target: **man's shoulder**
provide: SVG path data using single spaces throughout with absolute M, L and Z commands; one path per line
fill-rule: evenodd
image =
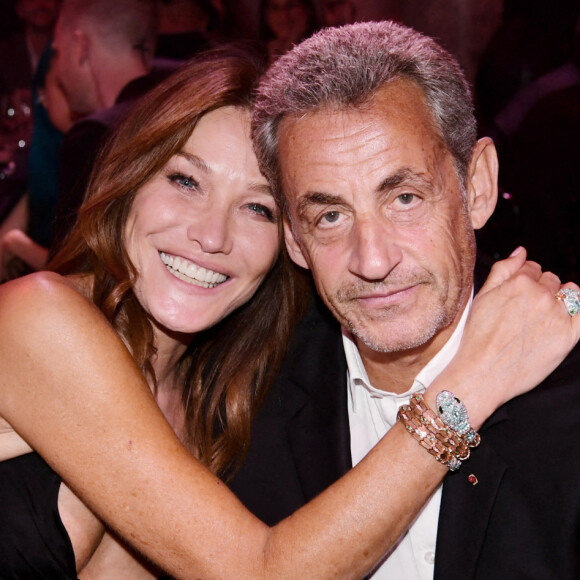
M 514 408 L 521 406 L 527 409 L 538 407 L 545 410 L 559 405 L 564 413 L 580 413 L 580 342 L 572 350 L 562 362 L 546 379 L 530 392 L 514 400 Z
M 533 447 L 539 455 L 544 452 L 554 454 L 549 450 L 556 449 L 556 455 L 565 455 L 568 448 L 572 452 L 576 445 L 575 437 L 580 421 L 580 344 L 576 346 L 558 367 L 541 383 L 533 390 L 510 401 L 495 413 L 482 430 L 482 437 L 491 437 L 500 453 L 509 453 L 512 448 L 519 450 L 523 444 L 529 449 Z
M 306 313 L 296 326 L 286 358 L 292 364 L 298 359 L 302 360 L 312 358 L 316 360 L 326 356 L 337 357 L 342 353 L 342 337 L 340 325 L 317 295 L 313 295 Z
M 281 368 L 270 391 L 264 406 L 271 409 L 276 409 L 276 413 L 286 414 L 308 401 L 318 407 L 332 407 L 330 399 L 342 398 L 341 384 L 346 384 L 346 360 L 342 343 L 341 327 L 317 296 L 313 296 L 307 311 L 296 327 Z

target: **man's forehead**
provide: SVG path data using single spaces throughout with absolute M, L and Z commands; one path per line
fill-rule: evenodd
M 354 119 L 363 122 L 374 116 L 381 118 L 383 113 L 391 116 L 394 111 L 404 112 L 404 110 L 410 110 L 413 118 L 422 118 L 418 120 L 428 120 L 432 124 L 431 113 L 422 89 L 412 80 L 404 78 L 395 78 L 384 85 L 376 91 L 368 98 L 354 104 L 348 103 L 344 104 L 332 101 L 320 105 L 305 112 L 285 114 L 280 121 L 278 133 L 280 141 L 289 138 L 297 127 L 302 132 L 307 132 L 311 129 L 315 129 L 320 125 L 333 123 L 340 124 L 343 119 Z
M 325 163 L 332 160 L 333 155 L 343 155 L 347 161 L 351 158 L 367 158 L 390 147 L 391 137 L 395 136 L 399 139 L 412 141 L 413 137 L 418 137 L 425 142 L 440 139 L 421 90 L 412 81 L 398 80 L 390 83 L 375 93 L 373 97 L 362 104 L 353 106 L 337 106 L 333 104 L 313 110 L 301 115 L 295 114 L 284 116 L 279 126 L 279 161 L 283 175 L 289 165 L 303 164 L 310 165 L 317 159 Z
M 292 206 L 304 197 L 315 199 L 312 195 L 321 193 L 341 196 L 364 190 L 380 195 L 404 183 L 420 189 L 431 189 L 443 174 L 455 173 L 452 157 L 439 136 L 421 90 L 411 81 L 390 84 L 362 107 L 331 107 L 314 111 L 306 115 L 285 118 L 280 126 L 279 156 L 282 184 L 287 200 Z

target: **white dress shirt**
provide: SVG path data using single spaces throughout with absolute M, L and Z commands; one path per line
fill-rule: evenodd
M 351 450 L 353 466 L 357 464 L 396 422 L 396 417 L 399 406 L 408 403 L 412 394 L 424 391 L 437 376 L 441 373 L 457 352 L 471 304 L 470 300 L 455 331 L 447 342 L 431 361 L 420 371 L 409 390 L 402 394 L 398 394 L 374 388 L 370 382 L 357 348 L 348 332 L 343 329 L 343 340 L 348 368 L 348 407 L 351 441 Z M 440 485 L 408 530 L 399 540 L 372 575 L 373 580 L 432 580 L 434 572 L 435 550 L 441 494 Z

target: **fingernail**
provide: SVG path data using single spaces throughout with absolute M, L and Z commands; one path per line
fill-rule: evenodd
M 518 246 L 510 255 L 510 257 L 513 257 L 519 254 L 523 249 L 523 247 L 522 246 Z

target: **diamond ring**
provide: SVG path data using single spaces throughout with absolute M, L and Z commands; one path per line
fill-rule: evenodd
M 580 293 L 576 290 L 568 288 L 562 288 L 557 292 L 555 296 L 558 301 L 563 301 L 570 316 L 572 317 L 580 312 L 580 302 L 579 297 Z

